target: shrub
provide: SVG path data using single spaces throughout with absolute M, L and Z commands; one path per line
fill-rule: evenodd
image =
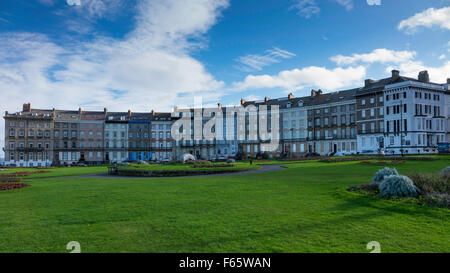
M 408 177 L 399 175 L 391 175 L 384 178 L 383 182 L 379 185 L 379 189 L 380 193 L 383 197 L 417 197 L 419 190 L 414 184 L 412 180 Z
M 449 166 L 445 168 L 439 173 L 442 175 L 450 176 L 450 166 Z
M 433 206 L 448 208 L 450 208 L 450 195 L 448 194 L 426 194 L 422 199 L 421 197 L 421 201 L 428 205 Z
M 386 167 L 384 168 L 379 170 L 374 176 L 372 180 L 374 182 L 383 182 L 384 178 L 388 176 L 394 175 L 398 175 L 398 173 L 396 169 L 394 168 L 390 168 Z
M 422 195 L 433 194 L 437 193 L 444 194 L 450 194 L 450 175 L 428 174 L 415 174 L 410 176 L 415 185 L 420 189 Z

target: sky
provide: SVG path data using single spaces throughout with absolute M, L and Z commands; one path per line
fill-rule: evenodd
M 377 79 L 389 77 L 391 69 L 399 69 L 402 75 L 416 77 L 421 70 L 428 70 L 432 82 L 444 83 L 450 76 L 450 0 L 181 0 L 0 0 L 0 111 L 19 112 L 23 103 L 30 102 L 33 108 L 43 108 L 101 110 L 105 107 L 110 111 L 171 111 L 174 106 L 194 105 L 194 96 L 201 97 L 205 105 L 238 105 L 241 98 L 249 100 L 284 97 L 291 92 L 296 96 L 308 95 L 311 89 L 322 89 L 325 93 L 362 86 L 365 78 Z M 4 120 L 0 124 L 0 148 L 4 143 Z

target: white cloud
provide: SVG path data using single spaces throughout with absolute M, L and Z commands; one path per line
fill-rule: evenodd
M 275 75 L 248 75 L 243 82 L 234 82 L 234 87 L 239 90 L 243 90 L 263 88 L 284 88 L 294 90 L 309 86 L 317 87 L 326 89 L 333 90 L 349 86 L 353 84 L 360 83 L 364 78 L 366 74 L 366 68 L 362 66 L 343 68 L 328 69 L 324 67 L 311 66 L 300 69 L 296 69 L 283 71 Z
M 290 8 L 293 9 L 298 9 L 297 14 L 302 17 L 306 18 L 310 18 L 312 15 L 320 13 L 320 9 L 316 3 L 315 0 L 297 0 L 297 2 Z
M 23 102 L 30 102 L 33 108 L 53 108 L 75 109 L 79 106 L 88 109 L 102 109 L 106 107 L 114 111 L 125 111 L 130 108 L 134 111 L 149 111 L 153 108 L 163 111 L 168 111 L 176 104 L 188 103 L 194 95 L 202 95 L 206 104 L 209 100 L 217 100 L 224 83 L 208 73 L 202 63 L 190 56 L 191 49 L 202 45 L 189 42 L 194 38 L 201 38 L 217 20 L 221 10 L 229 5 L 227 0 L 194 0 L 181 2 L 177 0 L 148 0 L 138 6 L 138 12 L 135 29 L 123 39 L 117 39 L 98 36 L 95 41 L 84 42 L 56 43 L 45 35 L 34 33 L 15 33 L 3 34 L 0 38 L 0 96 L 8 99 L 1 102 L 0 111 L 19 111 Z M 4 126 L 0 126 L 0 147 L 3 141 Z
M 296 56 L 295 54 L 285 50 L 276 47 L 270 50 L 266 50 L 266 55 L 252 55 L 254 54 L 243 56 L 238 58 L 237 61 L 243 64 L 237 68 L 247 72 L 254 71 L 259 71 L 263 69 L 263 67 L 268 66 L 274 63 L 279 63 L 281 59 L 288 59 Z
M 438 83 L 445 83 L 446 79 L 450 77 L 450 60 L 440 67 L 432 67 L 424 65 L 421 61 L 412 61 L 406 62 L 401 64 L 394 67 L 390 66 L 386 68 L 386 72 L 390 72 L 393 69 L 399 69 L 402 75 L 409 76 L 407 77 L 417 78 L 420 71 L 427 70 L 430 76 L 430 81 Z
M 81 0 L 67 0 L 66 3 L 71 6 L 80 6 L 81 4 Z M 43 1 L 47 1 L 47 2 L 50 0 L 40 0 Z
M 443 55 L 440 55 L 438 59 L 441 60 L 442 60 L 446 59 L 446 55 L 445 54 L 441 54 Z
M 381 0 L 367 0 L 367 4 L 371 6 L 375 5 L 379 5 L 377 6 L 381 5 Z
M 353 8 L 353 0 L 336 0 L 337 3 L 345 7 L 347 11 L 348 10 L 352 10 Z
M 373 63 L 377 62 L 382 63 L 403 63 L 411 60 L 418 54 L 414 51 L 397 51 L 385 49 L 376 49 L 370 53 L 362 54 L 354 54 L 350 56 L 337 55 L 330 58 L 333 62 L 340 66 L 345 65 L 351 65 L 357 63 Z
M 430 8 L 407 19 L 400 22 L 398 26 L 398 30 L 403 30 L 409 34 L 413 34 L 417 32 L 419 27 L 423 27 L 430 28 L 436 26 L 438 26 L 443 29 L 450 30 L 450 7 L 446 7 L 440 9 Z

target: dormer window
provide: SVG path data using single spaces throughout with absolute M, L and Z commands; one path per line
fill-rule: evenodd
M 303 105 L 303 101 L 299 101 L 298 104 L 299 107 L 302 107 Z
M 287 106 L 287 108 L 291 108 L 291 103 L 288 103 Z

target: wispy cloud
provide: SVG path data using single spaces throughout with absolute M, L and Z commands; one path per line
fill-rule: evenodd
M 379 6 L 383 3 L 380 3 L 383 1 L 379 0 L 367 0 L 367 4 L 371 6 L 375 6 L 373 5 Z
M 270 65 L 274 63 L 279 63 L 281 59 L 288 59 L 296 56 L 295 54 L 285 50 L 276 47 L 266 51 L 264 55 L 253 55 L 253 54 L 240 57 L 236 60 L 242 65 L 236 67 L 243 71 L 249 72 L 254 71 L 260 71 L 265 67 Z
M 354 6 L 353 1 L 354 0 L 336 0 L 337 3 L 345 7 L 346 10 L 352 10 Z
M 320 9 L 318 5 L 316 4 L 315 0 L 298 0 L 295 4 L 291 6 L 291 9 L 295 9 L 298 10 L 297 13 L 300 16 L 308 19 L 309 18 L 315 14 L 316 14 L 320 13 Z
M 450 30 L 450 7 L 445 7 L 440 9 L 430 8 L 420 13 L 418 13 L 411 17 L 400 22 L 397 29 L 405 31 L 408 34 L 413 34 L 417 32 L 420 27 L 433 28 L 431 27 L 437 26 L 443 29 Z

